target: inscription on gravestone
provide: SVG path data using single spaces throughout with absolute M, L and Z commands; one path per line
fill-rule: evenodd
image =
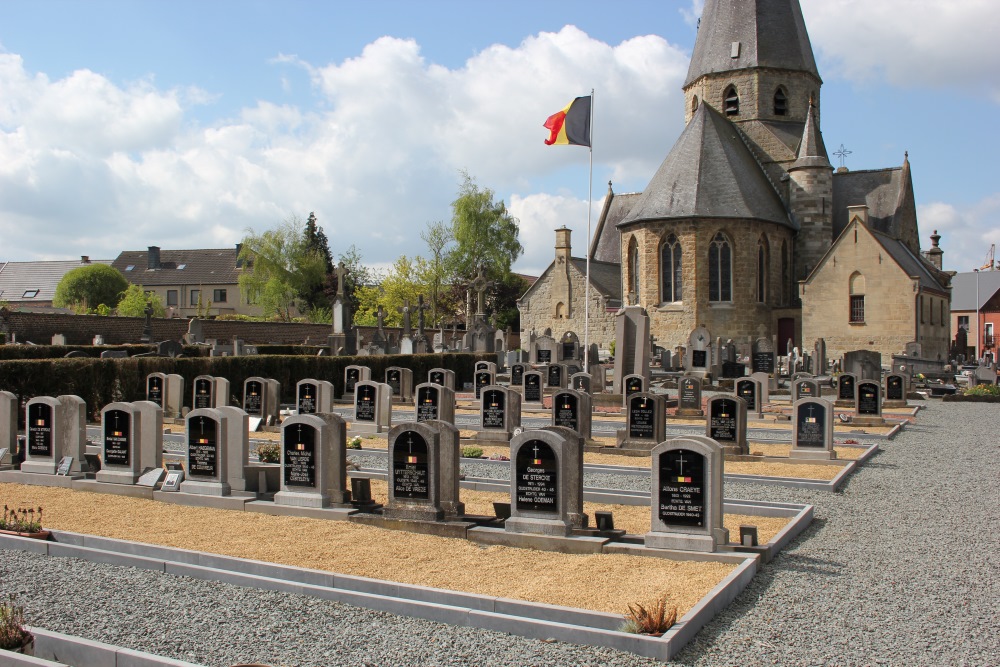
M 163 406 L 163 385 L 162 378 L 158 377 L 149 377 L 147 380 L 147 400 L 156 404 L 162 408 Z
M 748 411 L 752 411 L 756 409 L 756 382 L 749 380 L 737 381 L 736 390 L 737 395 L 742 398 L 747 402 L 747 407 Z
M 287 486 L 293 486 L 314 487 L 316 474 L 316 429 L 308 424 L 298 424 L 293 428 L 288 428 L 283 431 L 284 443 L 284 481 Z
M 420 434 L 410 430 L 405 436 L 401 435 L 395 440 L 392 458 L 393 490 L 396 498 L 429 499 L 430 495 L 429 489 L 428 458 L 427 443 Z
M 194 406 L 196 409 L 203 408 L 211 408 L 212 380 L 205 378 L 195 380 L 195 393 Z
M 774 352 L 755 352 L 752 356 L 752 364 L 753 372 L 760 372 L 770 374 L 774 373 Z
M 873 383 L 862 382 L 858 386 L 858 396 L 857 413 L 860 415 L 878 415 L 880 412 L 878 386 Z
M 705 481 L 705 457 L 691 450 L 678 449 L 660 453 L 660 485 L 658 501 L 658 511 L 660 520 L 667 524 L 702 527 L 706 524 Z
M 393 396 L 401 396 L 401 384 L 402 372 L 397 369 L 393 369 L 386 372 L 386 383 L 390 386 Z
M 503 429 L 505 425 L 505 396 L 502 390 L 487 390 L 484 395 L 483 399 L 482 424 L 482 428 L 490 428 Z
M 796 426 L 798 434 L 797 442 L 799 447 L 813 447 L 822 448 L 826 445 L 824 441 L 825 427 L 825 412 L 822 406 L 814 403 L 807 403 L 799 406 L 798 415 L 798 422 Z
M 886 381 L 886 396 L 887 400 L 898 401 L 904 400 L 903 381 L 902 376 L 896 375 L 889 375 Z
M 838 399 L 854 401 L 855 381 L 854 375 L 840 375 L 838 379 Z
M 524 400 L 530 402 L 537 402 L 541 401 L 541 376 L 538 374 L 529 374 L 524 377 Z
M 517 511 L 558 512 L 558 478 L 556 457 L 551 447 L 541 440 L 530 440 L 519 449 L 516 462 L 516 507 Z
M 558 365 L 553 365 L 548 367 L 547 373 L 548 381 L 548 385 L 551 387 L 561 387 L 563 383 L 562 380 L 562 375 L 563 367 Z
M 625 380 L 624 394 L 625 392 L 626 397 L 636 393 L 641 393 L 643 389 L 643 379 L 640 377 L 630 377 Z
M 440 392 L 435 387 L 419 387 L 417 394 L 417 402 L 416 421 L 421 421 L 434 420 L 438 419 L 439 411 Z
M 354 392 L 356 385 L 360 378 L 360 370 L 356 368 L 351 368 L 346 370 L 345 381 L 345 392 L 350 393 Z
M 715 400 L 712 404 L 710 419 L 710 433 L 709 437 L 716 440 L 732 442 L 737 440 L 737 404 L 735 400 L 724 399 L 726 400 Z
M 692 366 L 696 368 L 705 368 L 707 365 L 707 350 L 692 350 Z
M 579 407 L 577 398 L 571 394 L 559 394 L 554 413 L 554 426 L 563 426 L 575 430 L 579 428 Z
M 217 435 L 218 425 L 214 420 L 204 417 L 198 417 L 198 424 L 193 433 L 189 433 L 188 453 L 189 463 L 189 474 L 210 477 L 217 477 L 218 442 Z
M 685 378 L 680 381 L 679 398 L 679 406 L 683 409 L 701 409 L 701 401 L 700 382 L 692 378 Z
M 654 426 L 655 422 L 655 410 L 656 402 L 644 396 L 640 396 L 634 398 L 629 401 L 629 415 L 628 438 L 649 439 L 654 438 L 655 434 Z
M 120 410 L 109 410 L 104 415 L 104 461 L 106 465 L 130 466 L 130 419 L 127 412 Z
M 525 370 L 524 365 L 520 364 L 514 364 L 511 368 L 511 385 L 518 386 L 523 385 L 523 378 Z
M 429 375 L 429 382 L 435 384 L 443 386 L 445 385 L 444 373 L 440 371 L 432 371 Z
M 481 393 L 483 388 L 492 384 L 493 380 L 492 374 L 488 371 L 478 371 L 475 375 L 475 395 L 477 399 L 481 398 Z
M 374 422 L 376 419 L 376 407 L 375 403 L 376 397 L 376 387 L 369 385 L 363 385 L 357 388 L 355 418 L 358 421 Z
M 53 416 L 51 406 L 40 403 L 34 403 L 28 407 L 28 421 L 27 430 L 28 452 L 31 456 L 46 457 L 53 457 L 53 437 L 52 430 Z
M 244 411 L 253 416 L 260 416 L 262 412 L 262 404 L 263 386 L 261 382 L 257 381 L 250 381 L 246 383 L 245 390 Z
M 314 384 L 310 383 L 306 383 L 299 386 L 297 401 L 298 412 L 300 415 L 307 414 L 316 414 L 316 397 L 318 393 L 318 387 Z
M 537 349 L 537 362 L 542 364 L 546 364 L 551 362 L 551 350 L 545 349 Z
M 815 395 L 814 388 L 814 384 L 807 382 L 802 383 L 798 384 L 798 397 L 812 397 Z

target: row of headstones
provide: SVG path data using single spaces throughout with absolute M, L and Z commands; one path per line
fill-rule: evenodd
M 273 379 L 257 377 L 250 377 L 244 381 L 242 406 L 244 411 L 252 417 L 276 423 L 280 409 L 280 383 Z M 165 414 L 171 417 L 181 415 L 184 398 L 184 378 L 176 374 L 152 373 L 146 377 L 146 400 L 155 404 L 162 408 Z M 193 402 L 192 409 L 218 408 L 229 405 L 230 385 L 228 378 L 200 374 L 192 382 Z

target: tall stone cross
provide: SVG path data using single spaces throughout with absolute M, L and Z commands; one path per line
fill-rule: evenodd
M 336 268 L 336 272 L 338 281 L 336 296 L 341 297 L 345 297 L 345 289 L 346 277 L 349 273 L 343 261 L 341 261 Z
M 384 327 L 384 320 L 386 312 L 380 304 L 376 313 L 377 317 L 377 328 L 379 332 L 382 332 Z
M 411 313 L 413 309 L 410 305 L 408 299 L 403 301 L 403 306 L 397 307 L 397 311 L 403 315 L 402 332 L 402 336 L 410 336 L 412 332 L 411 321 Z
M 425 326 L 425 311 L 431 307 L 430 304 L 424 303 L 424 298 L 421 293 L 418 297 L 418 304 L 416 308 L 418 315 L 418 328 L 417 333 L 418 337 L 423 337 L 425 334 L 424 330 Z
M 470 286 L 477 292 L 477 316 L 485 316 L 485 291 L 496 283 L 487 280 L 481 266 L 478 273 Z
M 151 304 L 147 303 L 144 312 L 145 315 L 144 326 L 141 338 L 143 342 L 148 343 L 152 342 L 152 317 L 154 310 Z

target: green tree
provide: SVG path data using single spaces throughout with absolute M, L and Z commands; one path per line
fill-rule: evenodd
M 101 305 L 111 308 L 119 302 L 121 295 L 129 286 L 128 280 L 116 269 L 106 264 L 91 264 L 77 268 L 66 273 L 58 284 L 54 293 L 53 304 L 58 307 L 68 307 L 80 312 L 96 309 Z
M 442 221 L 429 222 L 426 229 L 420 234 L 427 247 L 429 254 L 427 258 L 417 258 L 417 273 L 420 281 L 425 285 L 430 305 L 430 321 L 436 323 L 446 313 L 454 313 L 456 304 L 449 298 L 450 292 L 447 288 L 452 278 L 448 260 L 449 247 L 454 241 L 452 229 Z
M 494 192 L 488 188 L 480 188 L 467 172 L 462 172 L 463 179 L 458 198 L 451 204 L 453 212 L 451 230 L 456 245 L 449 254 L 449 262 L 456 278 L 469 282 L 481 268 L 488 279 L 499 280 L 507 276 L 512 265 L 523 252 L 523 248 L 518 239 L 519 221 L 509 213 L 503 201 L 494 202 Z
M 249 229 L 242 242 L 240 258 L 245 268 L 239 276 L 239 284 L 242 295 L 247 302 L 261 306 L 266 316 L 275 317 L 283 321 L 291 321 L 298 307 L 307 308 L 306 297 L 317 286 L 324 282 L 326 263 L 322 254 L 310 249 L 307 244 L 306 235 L 300 232 L 301 224 L 294 216 L 275 229 L 257 233 Z
M 153 292 L 146 292 L 142 285 L 130 284 L 124 292 L 115 309 L 118 316 L 127 317 L 144 317 L 147 305 L 152 306 L 154 317 L 163 317 L 167 314 L 164 305 L 160 296 Z
M 320 255 L 324 262 L 324 278 L 320 283 L 310 286 L 307 292 L 301 295 L 309 310 L 330 310 L 329 288 L 334 269 L 334 265 L 328 241 L 322 227 L 318 226 L 317 219 L 314 212 L 311 212 L 306 222 L 304 233 L 305 244 L 308 251 Z M 310 319 L 317 318 L 320 322 L 329 321 L 329 317 L 325 317 L 322 312 L 314 315 L 309 314 Z

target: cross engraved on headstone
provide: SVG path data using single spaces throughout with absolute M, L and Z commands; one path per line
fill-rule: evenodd
M 683 455 L 684 454 L 680 454 L 678 458 L 679 468 L 679 475 L 683 477 L 683 468 L 685 461 Z

